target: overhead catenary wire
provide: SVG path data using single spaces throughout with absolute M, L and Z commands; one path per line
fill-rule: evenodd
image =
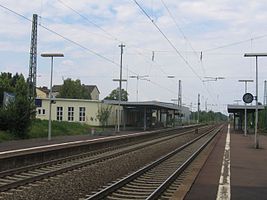
M 90 52 L 92 54 L 96 55 L 96 56 L 101 58 L 107 61 L 108 62 L 112 63 L 114 65 L 119 66 L 119 63 L 116 62 L 107 57 L 102 55 L 99 53 L 92 50 L 77 42 L 55 31 L 41 24 L 37 24 L 41 27 L 51 33 L 56 35 L 73 44 L 81 48 L 86 51 Z M 32 20 L 21 14 L 1 4 L 0 3 L 0 7 L 1 7 L 6 10 L 7 10 L 12 13 L 30 22 L 32 22 Z M 171 93 L 175 93 L 175 92 L 166 87 L 163 86 L 156 82 L 149 80 L 150 81 L 146 80 L 149 82 L 154 85 L 156 85 L 161 88 Z M 139 74 L 133 71 L 128 69 L 132 74 L 138 75 Z M 122 68 L 126 69 L 125 67 Z
M 197 56 L 199 56 L 198 52 L 194 49 L 190 41 L 185 34 L 177 22 L 177 21 L 174 17 L 172 13 L 164 1 L 165 0 L 161 0 L 162 3 L 165 8 L 173 21 L 175 25 L 182 35 L 184 39 L 185 40 L 187 41 L 194 54 Z
M 165 8 L 173 21 L 176 26 L 182 35 L 185 41 L 187 41 L 187 42 L 195 55 L 197 58 L 198 59 L 200 60 L 200 63 L 201 61 L 200 65 L 203 71 L 203 73 L 204 77 L 206 73 L 205 74 L 205 70 L 202 60 L 202 51 L 201 54 L 200 59 L 199 58 L 199 54 L 198 53 L 193 47 L 190 41 L 186 36 L 182 29 L 180 27 L 173 15 L 172 13 L 164 1 L 165 0 L 161 0 L 162 3 Z
M 90 20 L 85 16 L 83 15 L 79 12 L 68 5 L 60 0 L 57 1 L 59 2 L 66 7 L 71 10 L 85 20 L 91 24 L 95 26 L 105 33 L 106 34 L 115 40 L 119 42 L 123 42 L 122 41 L 118 39 L 118 38 L 111 34 L 107 31 L 95 23 Z M 156 82 L 149 80 L 152 84 L 157 85 L 157 86 L 162 88 L 163 89 L 171 92 L 172 94 L 173 92 L 173 91 L 166 87 L 162 86 Z M 155 63 L 158 68 L 159 66 L 160 71 L 166 75 L 166 76 L 169 74 L 162 69 L 160 65 L 155 62 L 155 60 L 152 62 Z M 140 52 L 141 51 L 136 51 L 138 55 L 143 56 L 145 58 L 147 57 Z M 127 67 L 127 71 L 133 72 L 131 71 L 133 70 L 129 70 Z M 133 73 L 136 75 L 137 75 L 137 73 Z M 148 60 L 150 59 L 145 59 Z M 146 81 L 148 81 L 147 79 Z M 148 61 L 147 62 L 148 64 Z
M 122 41 L 117 38 L 112 34 L 107 31 L 97 24 L 84 15 L 83 15 L 78 11 L 74 9 L 70 6 L 65 3 L 61 0 L 56 0 L 60 3 L 66 7 L 71 10 L 78 15 L 83 19 L 85 20 L 99 29 L 103 32 L 108 36 L 109 36 L 110 39 L 114 39 L 114 40 L 119 42 L 122 43 L 126 43 Z
M 251 42 L 252 40 L 256 40 L 261 39 L 267 37 L 267 34 L 262 35 L 253 37 L 252 37 L 248 39 L 242 40 L 235 42 L 234 42 L 227 44 L 219 46 L 216 47 L 203 50 L 202 52 L 207 52 L 216 50 L 229 47 L 231 46 L 235 46 L 243 43 Z
M 85 50 L 88 51 L 93 54 L 113 64 L 119 66 L 119 64 L 112 60 L 102 55 L 101 54 L 94 51 L 82 45 L 77 42 L 74 42 L 76 41 L 70 39 L 55 31 L 41 24 L 38 24 L 39 26 L 48 31 L 66 40 L 71 43 L 76 45 Z M 7 7 L 0 4 L 0 8 L 1 7 L 24 19 L 30 22 L 32 22 L 32 20 L 21 14 L 8 8 Z
M 127 48 L 132 47 L 138 49 L 134 51 L 138 52 L 137 53 L 137 55 L 141 56 L 146 59 L 147 62 L 151 60 L 147 58 L 147 56 L 143 55 L 140 51 L 141 48 L 138 47 L 138 48 L 133 45 L 132 45 L 125 41 L 123 41 L 119 39 L 114 35 L 112 34 L 108 31 L 103 28 L 96 23 L 91 20 L 86 16 L 82 14 L 78 11 L 62 1 L 63 0 L 56 0 L 64 6 L 69 9 L 73 12 L 75 13 L 83 19 L 96 27 L 104 33 L 111 39 L 121 43 L 125 43 L 127 44 Z M 153 61 L 152 63 L 157 65 L 155 66 L 158 67 L 160 71 L 166 75 L 169 74 L 162 69 L 160 65 L 154 62 L 156 60 L 152 60 Z M 149 62 L 150 63 L 152 62 Z
M 216 103 L 216 101 L 213 96 L 212 96 L 207 88 L 207 87 L 203 82 L 203 81 L 200 75 L 198 74 L 187 60 L 179 51 L 166 35 L 155 22 L 148 14 L 140 4 L 135 0 L 133 0 L 134 2 L 142 12 L 156 28 L 166 40 L 169 44 L 174 50 L 176 53 L 184 62 L 191 70 L 201 82 L 204 86 L 206 90 L 215 103 Z
M 133 0 L 134 2 L 142 12 L 151 22 L 161 34 L 166 40 L 169 44 L 174 50 L 178 55 L 185 63 L 198 78 L 201 82 L 202 80 L 201 76 L 197 73 L 191 65 L 184 57 L 175 46 L 170 40 L 167 36 L 155 22 L 156 21 L 152 19 L 140 4 L 135 0 Z

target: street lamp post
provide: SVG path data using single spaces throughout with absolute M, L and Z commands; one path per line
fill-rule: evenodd
M 54 57 L 64 57 L 64 54 L 60 53 L 42 53 L 41 56 L 44 57 L 51 57 L 51 73 L 50 82 L 49 99 L 49 117 L 48 134 L 48 140 L 51 140 L 51 111 L 52 101 L 51 103 L 52 97 L 52 86 L 53 70 L 53 63 Z
M 255 98 L 256 102 L 256 109 L 255 113 L 256 111 L 255 122 L 255 148 L 258 149 L 259 147 L 259 140 L 257 132 L 258 124 L 258 57 L 266 57 L 267 55 L 267 53 L 246 53 L 245 52 L 244 57 L 255 57 L 256 61 L 256 94 Z
M 245 120 L 244 118 L 245 122 L 244 136 L 247 136 L 247 103 L 245 103 Z M 253 80 L 239 80 L 239 82 L 244 82 L 245 84 L 245 95 L 247 92 L 247 83 L 249 82 L 253 82 Z

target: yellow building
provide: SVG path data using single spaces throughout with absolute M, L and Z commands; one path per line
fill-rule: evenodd
M 116 109 L 120 107 L 116 105 L 110 105 L 106 104 L 101 101 L 97 100 L 74 99 L 55 98 L 53 101 L 51 111 L 51 119 L 54 120 L 60 121 L 79 122 L 88 124 L 94 126 L 99 126 L 101 125 L 97 117 L 98 112 L 102 109 L 107 107 L 111 107 L 111 112 L 108 121 L 108 125 L 116 125 L 117 121 L 116 113 Z M 39 106 L 36 110 L 36 117 L 40 119 L 44 119 L 49 120 L 49 98 L 39 98 Z

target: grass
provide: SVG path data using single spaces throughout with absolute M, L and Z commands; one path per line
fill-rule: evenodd
M 90 134 L 91 132 L 91 126 L 84 124 L 76 122 L 52 121 L 52 132 L 53 136 L 58 136 L 73 135 L 77 135 Z M 29 134 L 28 133 L 29 138 L 36 138 L 47 137 L 48 129 L 48 120 L 43 120 L 37 119 L 35 120 L 34 120 L 30 129 Z
M 92 127 L 86 124 L 84 124 L 76 122 L 66 122 L 52 121 L 52 137 L 59 136 L 74 135 L 78 135 L 91 134 L 91 129 Z M 42 138 L 47 137 L 48 131 L 48 120 L 46 120 L 34 119 L 28 133 L 28 138 Z M 14 140 L 19 139 L 21 139 L 16 137 L 12 134 L 6 131 L 0 131 L 0 142 Z M 95 128 L 97 129 L 101 130 L 99 128 Z
M 15 140 L 16 139 L 11 133 L 4 131 L 0 131 L 0 142 L 4 141 Z

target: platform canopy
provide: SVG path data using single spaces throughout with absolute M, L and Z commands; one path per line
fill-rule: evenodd
M 133 102 L 121 101 L 120 105 L 124 107 L 129 109 L 130 108 L 136 108 L 143 107 L 152 108 L 154 109 L 159 108 L 171 110 L 177 110 L 178 108 L 177 104 L 163 102 L 155 101 L 149 101 L 137 102 Z M 119 102 L 114 100 L 104 100 L 104 103 L 116 105 L 118 105 Z
M 256 105 L 245 105 L 247 106 L 243 105 L 229 104 L 227 106 L 228 113 L 241 113 L 245 111 L 245 107 L 246 108 L 248 113 L 251 113 L 255 112 L 256 108 Z M 258 105 L 258 110 L 261 111 L 259 110 L 264 110 L 264 105 Z

